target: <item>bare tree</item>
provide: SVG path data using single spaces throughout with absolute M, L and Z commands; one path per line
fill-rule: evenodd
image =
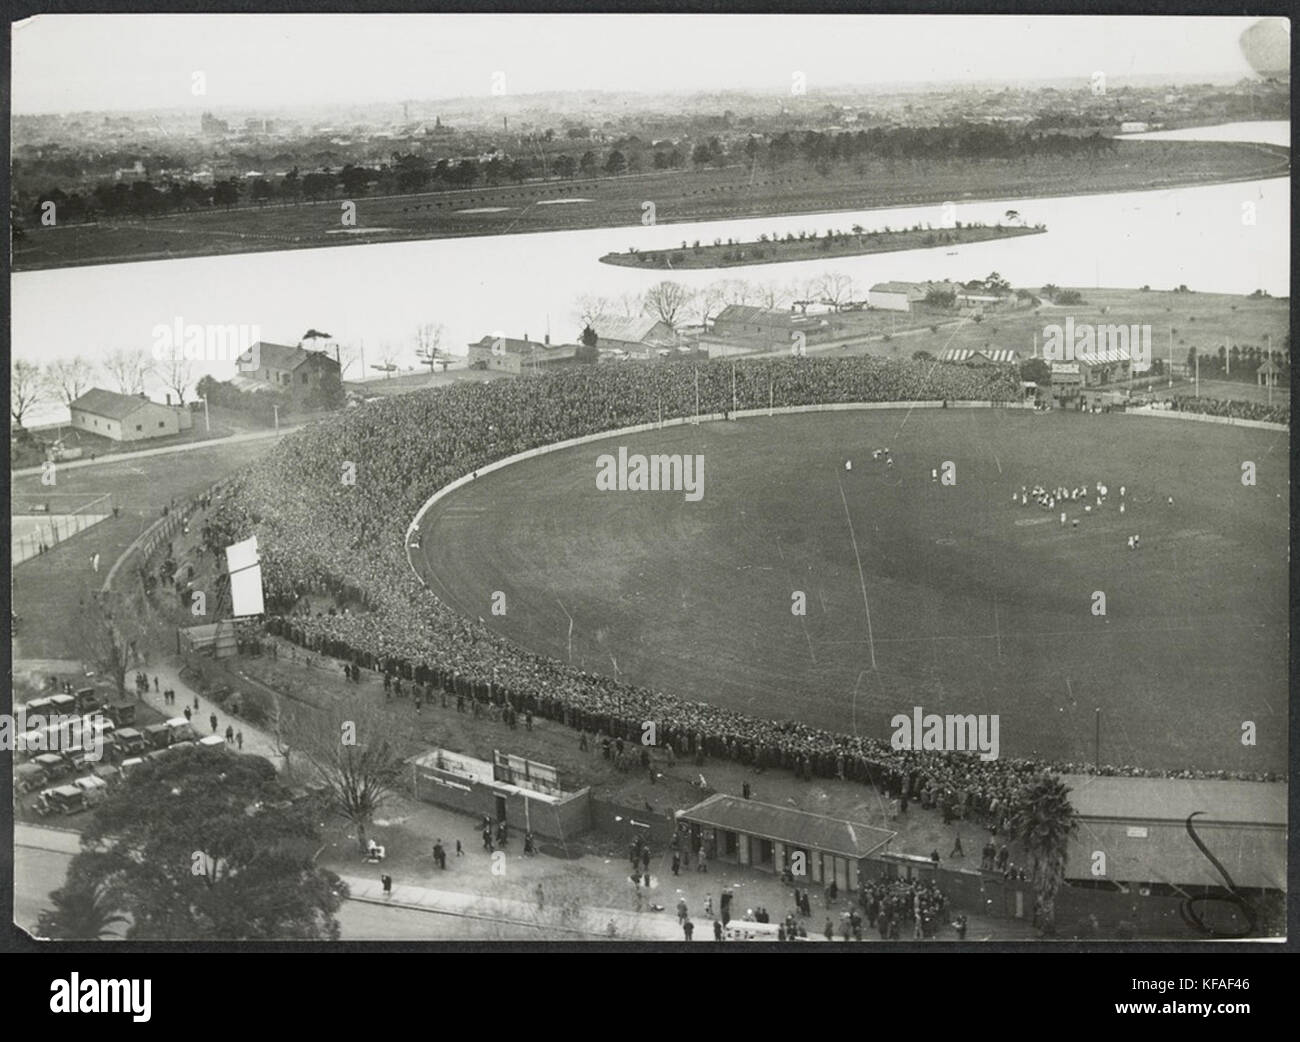
M 709 284 L 696 293 L 694 300 L 695 310 L 699 317 L 703 327 L 707 332 L 711 318 L 721 311 L 725 303 L 725 286 L 723 282 Z
M 23 426 L 23 418 L 32 407 L 46 397 L 47 392 L 39 367 L 32 363 L 22 360 L 13 361 L 11 369 L 11 416 L 19 428 Z
M 45 371 L 45 381 L 50 392 L 57 395 L 64 404 L 69 405 L 84 394 L 90 387 L 93 379 L 94 369 L 90 362 L 79 355 L 72 358 L 57 360 L 48 364 Z
M 340 366 L 340 380 L 346 379 L 347 371 L 353 366 L 360 364 L 360 349 L 355 345 L 344 345 L 335 343 L 336 359 Z M 364 378 L 363 372 L 359 378 Z
M 327 789 L 332 810 L 356 827 L 360 850 L 367 850 L 367 829 L 386 798 L 394 792 L 403 775 L 403 763 L 399 750 L 395 721 L 372 706 L 353 704 L 311 714 L 297 714 L 303 722 L 297 740 L 299 749 L 314 768 Z
M 771 310 L 783 309 L 788 307 L 795 294 L 792 288 L 774 283 L 767 283 L 758 287 L 757 294 L 758 303 L 761 307 Z
M 437 358 L 445 332 L 445 327 L 439 324 L 427 322 L 419 325 L 415 332 L 416 354 L 422 363 L 429 366 L 431 374 L 436 371 Z
M 837 311 L 852 299 L 852 278 L 844 273 L 826 273 L 810 287 L 812 291 L 809 295 L 833 306 Z
M 103 364 L 105 372 L 116 382 L 120 393 L 131 395 L 142 394 L 145 389 L 145 379 L 152 370 L 153 365 L 149 357 L 143 349 L 135 348 L 116 348 L 107 353 Z
M 149 632 L 148 625 L 149 612 L 140 595 L 115 590 L 103 591 L 91 588 L 81 594 L 79 636 L 84 642 L 83 659 L 113 682 L 120 698 L 127 696 L 126 675 L 135 663 Z
M 678 318 L 691 301 L 692 293 L 685 287 L 675 282 L 663 281 L 653 286 L 646 292 L 644 300 L 644 309 L 646 313 L 656 317 L 675 329 Z
M 641 294 L 631 293 L 625 293 L 620 295 L 616 302 L 617 309 L 623 318 L 635 318 L 644 312 L 644 299 Z
M 575 301 L 576 313 L 584 325 L 593 327 L 609 316 L 614 312 L 614 307 L 608 298 L 586 294 L 577 297 Z
M 398 368 L 398 360 L 401 354 L 400 349 L 389 341 L 382 341 L 379 347 L 378 353 L 380 361 L 379 368 L 384 370 L 385 378 L 389 378 Z
M 722 283 L 725 302 L 729 305 L 739 305 L 743 306 L 752 304 L 756 298 L 754 285 L 743 279 L 731 279 Z
M 193 362 L 177 352 L 173 352 L 157 365 L 154 371 L 168 389 L 174 391 L 177 397 L 177 405 L 184 405 L 184 392 L 193 381 Z

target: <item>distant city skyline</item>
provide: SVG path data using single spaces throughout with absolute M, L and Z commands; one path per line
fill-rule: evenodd
M 1131 79 L 1230 81 L 1253 75 L 1237 40 L 1258 18 L 1211 17 L 778 15 L 44 15 L 13 24 L 12 98 L 14 115 L 157 110 L 284 109 L 517 96 L 553 92 L 684 94 L 733 89 L 793 97 L 796 74 L 802 74 L 806 99 L 818 91 L 922 84 L 1031 83 L 1072 79 L 1088 84 L 1098 71 L 1114 82 Z M 201 74 L 203 93 L 195 93 L 196 74 Z

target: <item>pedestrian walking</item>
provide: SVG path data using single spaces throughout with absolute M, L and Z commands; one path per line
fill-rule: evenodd
M 237 746 L 241 751 L 242 749 L 243 741 L 242 730 L 236 732 L 235 738 Z
M 200 709 L 200 704 L 198 696 L 196 694 L 194 701 L 193 707 L 196 714 Z
M 697 872 L 707 873 L 707 853 L 705 848 L 702 844 L 698 852 L 697 861 Z
M 542 882 L 538 882 L 535 888 L 535 892 L 539 911 L 544 908 L 544 891 Z
M 381 877 L 381 883 L 385 897 L 391 899 L 392 891 L 392 877 L 384 873 Z
M 227 744 L 233 744 L 234 740 L 234 730 L 232 725 L 228 725 L 225 731 L 225 739 Z
M 681 865 L 681 858 L 678 852 L 674 851 L 672 857 L 671 866 L 672 874 L 678 877 Z
M 153 681 L 155 693 L 157 693 L 159 689 L 159 679 L 155 674 Z
M 723 928 L 721 922 L 715 919 L 713 923 L 714 942 L 721 942 L 723 939 Z
M 688 917 L 683 923 L 683 928 L 685 940 L 689 942 L 693 940 L 694 924 Z
M 214 712 L 210 716 L 209 720 L 211 728 L 213 734 L 216 734 L 218 726 L 218 719 Z
M 192 718 L 192 711 L 189 706 L 186 706 L 184 710 L 184 715 L 186 720 L 191 722 Z
M 461 840 L 457 839 L 456 842 L 456 856 L 459 857 L 463 856 L 464 854 L 463 848 Z

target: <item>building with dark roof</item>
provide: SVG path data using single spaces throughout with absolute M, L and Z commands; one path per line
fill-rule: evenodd
M 688 824 L 694 850 L 703 846 L 715 860 L 781 873 L 791 868 L 797 858 L 803 862 L 806 871 L 800 875 L 812 883 L 829 884 L 833 879 L 841 890 L 856 890 L 864 861 L 883 851 L 895 836 L 895 832 L 860 823 L 719 793 L 677 814 L 678 822 Z
M 238 385 L 247 389 L 265 387 L 285 392 L 297 397 L 303 397 L 320 388 L 322 379 L 340 380 L 340 366 L 338 362 L 323 351 L 309 351 L 304 348 L 259 341 L 238 358 L 239 378 Z
M 633 358 L 645 360 L 660 350 L 673 347 L 676 342 L 675 330 L 667 323 L 648 314 L 627 318 L 602 317 L 591 324 L 597 336 L 597 348 L 603 350 L 625 351 Z
M 100 435 L 116 441 L 128 442 L 173 435 L 192 428 L 192 416 L 188 409 L 155 403 L 143 395 L 133 396 L 94 387 L 70 403 L 71 425 L 78 430 Z
M 577 354 L 578 344 L 553 345 L 547 340 L 541 342 L 533 341 L 527 338 L 519 339 L 496 335 L 488 335 L 468 345 L 468 363 L 473 367 L 516 374 L 556 364 L 576 364 L 579 360 Z

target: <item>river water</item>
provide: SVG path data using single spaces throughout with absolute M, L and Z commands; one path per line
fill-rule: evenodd
M 19 273 L 11 276 L 14 357 L 42 362 L 79 353 L 96 362 L 112 347 L 151 347 L 154 326 L 187 323 L 258 326 L 263 339 L 294 344 L 308 327 L 329 332 L 342 343 L 362 344 L 372 364 L 385 344 L 394 345 L 402 366 L 413 366 L 414 329 L 427 321 L 445 326 L 443 347 L 460 354 L 468 343 L 493 332 L 571 343 L 580 331 L 574 300 L 584 294 L 612 297 L 640 293 L 666 276 L 695 289 L 726 278 L 797 287 L 832 270 L 850 276 L 857 300 L 878 280 L 973 279 L 997 271 L 1015 286 L 1057 285 L 1171 288 L 1246 294 L 1260 288 L 1278 297 L 1289 293 L 1289 178 L 1202 187 L 1052 198 L 956 201 L 955 220 L 994 222 L 1015 209 L 1026 223 L 1047 225 L 1048 234 L 958 247 L 674 274 L 602 265 L 600 255 L 633 247 L 649 249 L 717 238 L 743 240 L 790 231 L 911 226 L 917 222 L 942 225 L 943 209 L 932 205 L 785 217 L 627 227 L 354 246 L 119 264 Z M 1156 134 L 1289 143 L 1289 122 L 1232 125 Z M 234 367 L 225 361 L 197 363 L 195 377 L 208 372 L 227 379 Z M 28 424 L 66 420 L 66 409 L 29 413 Z

